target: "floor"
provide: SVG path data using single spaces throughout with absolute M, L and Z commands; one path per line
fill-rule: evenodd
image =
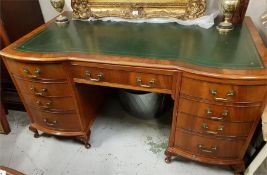
M 37 139 L 33 138 L 33 133 L 28 130 L 29 121 L 26 112 L 10 111 L 8 117 L 12 131 L 8 136 L 0 135 L 0 165 L 7 166 L 16 169 L 29 175 L 63 175 L 67 174 L 84 175 L 152 175 L 226 175 L 233 174 L 229 168 L 225 167 L 206 165 L 197 163 L 181 158 L 177 158 L 170 164 L 164 163 L 164 151 L 166 147 L 170 128 L 170 120 L 171 112 L 167 112 L 158 120 L 141 120 L 127 114 L 121 107 L 117 101 L 111 99 L 105 106 L 101 113 L 97 118 L 93 126 L 91 136 L 91 148 L 87 149 L 78 142 L 73 140 L 45 135 Z

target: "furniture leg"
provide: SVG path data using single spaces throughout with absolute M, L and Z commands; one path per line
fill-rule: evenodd
M 172 156 L 171 153 L 167 150 L 165 152 L 166 157 L 165 158 L 165 163 L 169 164 L 170 162 L 171 164 L 171 160 Z
M 40 136 L 37 129 L 31 126 L 29 126 L 29 130 L 33 132 L 34 132 L 34 138 L 39 138 Z
M 235 175 L 240 175 L 245 171 L 245 167 L 244 162 L 238 164 L 232 165 L 231 166 L 234 170 Z
M 89 142 L 91 131 L 89 130 L 87 134 L 80 136 L 79 137 L 80 140 L 84 143 L 85 147 L 85 148 L 89 149 L 91 146 Z
M 0 103 L 0 133 L 4 132 L 2 133 L 6 134 L 10 133 L 11 129 L 10 131 L 10 127 L 6 117 L 4 106 L 3 107 L 1 100 Z

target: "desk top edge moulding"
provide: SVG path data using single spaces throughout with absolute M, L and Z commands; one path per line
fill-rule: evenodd
M 129 1 L 121 0 L 72 0 L 71 4 L 73 11 L 73 17 L 77 19 L 87 19 L 91 17 L 97 18 L 108 17 L 117 17 L 129 19 L 152 18 L 175 18 L 185 20 L 190 19 L 194 19 L 203 15 L 205 11 L 206 7 L 206 0 L 146 0 L 145 2 L 141 0 L 127 0 Z

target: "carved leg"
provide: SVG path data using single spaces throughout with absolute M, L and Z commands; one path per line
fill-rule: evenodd
M 234 170 L 235 175 L 241 175 L 245 170 L 245 166 L 243 162 L 239 164 L 231 165 L 231 166 Z
M 31 126 L 29 126 L 29 130 L 33 132 L 34 132 L 34 138 L 39 138 L 40 136 L 37 129 Z
M 85 148 L 89 149 L 91 146 L 89 143 L 90 135 L 91 131 L 89 130 L 87 134 L 80 136 L 79 137 L 80 140 L 84 143 L 85 147 Z
M 166 150 L 165 153 L 166 157 L 165 158 L 165 163 L 169 164 L 170 162 L 171 164 L 171 157 L 172 157 L 171 153 Z

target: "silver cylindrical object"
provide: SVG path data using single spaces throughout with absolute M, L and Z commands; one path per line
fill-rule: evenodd
M 123 108 L 130 114 L 135 117 L 143 119 L 154 119 L 160 116 L 161 113 L 163 112 L 164 106 L 166 102 L 166 95 L 164 94 L 155 93 L 138 91 L 128 90 L 119 90 L 118 94 L 120 102 Z

